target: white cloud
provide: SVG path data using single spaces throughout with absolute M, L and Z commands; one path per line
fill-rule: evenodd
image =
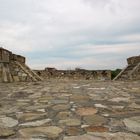
M 115 44 L 101 45 L 94 45 L 90 44 L 84 45 L 86 44 L 79 46 L 77 46 L 77 50 L 74 52 L 72 52 L 76 55 L 84 54 L 86 51 L 86 54 L 91 54 L 89 55 L 94 54 L 92 55 L 103 54 L 101 55 L 109 54 L 111 55 L 112 53 L 118 55 L 131 52 L 132 51 L 136 51 L 140 49 L 139 44 L 138 42 L 138 44 L 136 43 L 132 44 L 117 44 L 113 45 Z
M 6 46 L 6 48 L 11 50 L 17 53 L 23 54 L 29 57 L 30 64 L 34 67 L 35 65 L 43 67 L 47 63 L 52 65 L 52 63 L 47 61 L 44 65 L 44 63 L 38 64 L 48 59 L 51 61 L 55 51 L 55 57 L 53 61 L 54 65 L 61 67 L 71 67 L 77 65 L 81 65 L 90 68 L 95 68 L 91 66 L 94 65 L 92 59 L 97 62 L 96 68 L 101 68 L 105 67 L 104 63 L 109 67 L 112 68 L 110 64 L 112 64 L 110 61 L 104 62 L 104 57 L 107 57 L 109 59 L 115 55 L 115 59 L 111 61 L 116 62 L 119 58 L 123 58 L 129 55 L 134 55 L 138 54 L 139 50 L 140 42 L 140 14 L 140 1 L 138 0 L 70 0 L 19 0 L 0 0 L 0 42 Z M 62 65 L 57 63 L 61 61 L 56 60 L 61 57 L 64 60 Z M 124 63 L 120 61 L 113 67 L 122 66 Z M 47 54 L 42 57 L 36 57 L 42 54 L 42 52 Z M 99 57 L 98 58 L 97 54 L 102 55 L 99 63 L 98 61 Z M 76 54 L 78 58 L 73 61 L 72 57 L 75 57 Z M 89 58 L 91 63 L 86 66 L 84 64 L 89 62 Z M 65 57 L 62 55 L 65 53 Z M 36 59 L 42 59 L 37 61 Z M 86 59 L 88 56 L 88 60 Z M 101 64 L 102 66 L 98 65 Z

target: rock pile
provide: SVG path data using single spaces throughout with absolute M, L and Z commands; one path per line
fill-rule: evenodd
M 133 56 L 135 57 L 131 57 L 127 59 L 128 66 L 121 71 L 114 80 L 140 80 L 140 56 Z
M 34 72 L 25 64 L 25 59 L 26 61 L 25 57 L 18 55 L 14 54 L 11 52 L 5 49 L 1 48 L 0 49 L 0 82 L 16 82 L 23 81 L 21 82 L 30 81 L 36 81 L 43 80 Z

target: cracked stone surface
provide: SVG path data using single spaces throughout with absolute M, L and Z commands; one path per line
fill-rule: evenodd
M 21 83 L 7 83 L 9 84 L 0 83 L 0 139 L 24 139 L 31 140 L 29 139 L 40 140 L 98 140 L 140 140 L 140 81 L 131 81 L 127 82 L 119 81 L 105 81 L 77 80 L 57 80 L 53 79 L 45 81 L 41 82 Z

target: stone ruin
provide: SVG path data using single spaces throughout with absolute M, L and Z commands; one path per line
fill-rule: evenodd
M 48 67 L 43 70 L 32 70 L 26 65 L 26 61 L 25 57 L 18 55 L 12 53 L 12 52 L 0 47 L 0 82 L 17 82 L 36 81 L 40 81 L 44 79 L 52 79 L 50 78 L 59 79 L 73 79 L 77 80 L 81 79 L 90 80 L 111 80 L 111 70 L 87 70 L 78 68 L 74 70 L 58 70 L 55 68 L 50 68 Z M 140 56 L 135 56 L 127 59 L 128 66 L 121 71 L 115 78 L 114 80 L 140 80 Z M 41 78 L 42 76 L 43 78 L 43 79 Z
M 39 76 L 33 71 L 25 64 L 26 60 L 25 57 L 18 55 L 14 54 L 11 52 L 5 49 L 0 47 L 0 82 L 18 82 L 22 81 L 20 82 L 33 81 L 39 81 L 43 79 Z
M 74 70 L 57 70 L 56 68 L 52 68 L 48 67 L 48 68 L 43 69 L 45 70 L 35 70 L 36 73 L 42 77 L 46 79 L 52 79 L 50 78 L 59 79 L 72 79 L 79 80 L 77 79 L 93 80 L 111 80 L 111 71 L 109 70 L 90 70 L 80 69 L 78 68 Z
M 128 58 L 127 61 L 128 65 L 116 76 L 114 80 L 140 80 L 140 55 L 138 56 L 136 56 Z

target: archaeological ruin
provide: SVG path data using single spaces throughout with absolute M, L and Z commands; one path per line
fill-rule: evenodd
M 26 60 L 25 57 L 18 55 L 14 54 L 11 52 L 3 48 L 0 48 L 0 82 L 17 82 L 22 81 L 20 82 L 31 81 L 37 81 L 42 80 L 41 77 L 40 77 L 25 64 Z
M 0 139 L 5 140 L 140 140 L 140 67 L 140 56 L 132 57 L 127 59 L 128 65 L 116 78 L 117 81 L 110 80 L 112 75 L 110 70 L 88 70 L 77 68 L 74 70 L 58 70 L 55 68 L 48 67 L 43 70 L 31 70 L 26 64 L 26 58 L 22 56 L 14 54 L 6 49 L 0 48 Z M 27 82 L 30 81 L 39 81 L 42 80 L 41 82 Z M 130 81 L 127 79 L 135 79 Z
M 127 59 L 127 61 L 128 65 L 120 72 L 114 80 L 140 80 L 140 56 L 133 56 L 135 57 L 131 57 Z
M 35 70 L 36 73 L 45 79 L 52 79 L 50 78 L 57 79 L 72 79 L 79 80 L 77 79 L 92 80 L 111 80 L 111 70 L 88 70 L 77 68 L 74 70 L 58 70 L 55 68 L 48 68 L 50 67 L 46 68 L 43 70 Z
M 3 48 L 0 48 L 0 82 L 18 82 L 35 81 L 39 81 L 47 79 L 68 79 L 77 80 L 81 79 L 86 80 L 111 80 L 111 70 L 87 70 L 79 68 L 77 68 L 74 70 L 57 70 L 56 68 L 52 68 L 48 67 L 43 70 L 31 70 L 26 64 L 26 58 L 20 55 L 13 54 L 12 52 L 7 50 Z M 121 71 L 114 79 L 115 80 L 139 80 L 140 78 L 140 56 L 135 56 L 127 59 L 128 65 L 128 66 Z

